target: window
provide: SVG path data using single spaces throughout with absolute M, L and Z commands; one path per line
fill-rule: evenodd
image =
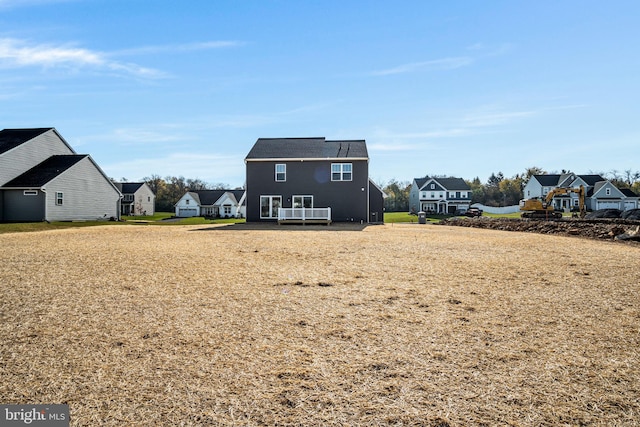
M 435 184 L 433 183 L 431 184 L 430 185 L 430 189 L 433 189 L 431 190 L 435 189 Z
M 425 191 L 421 191 L 420 194 L 420 198 L 422 199 L 426 199 L 427 197 L 427 192 Z
M 24 190 L 23 193 L 23 195 L 28 196 L 34 196 L 38 195 L 38 191 L 36 190 Z
M 190 200 L 188 199 L 186 199 L 185 202 L 186 205 L 189 205 Z
M 313 196 L 308 195 L 310 196 L 293 196 L 292 199 L 292 207 L 295 208 L 313 208 Z
M 231 215 L 231 206 L 226 205 L 224 206 L 223 207 L 223 211 L 224 215 L 228 216 Z
M 352 163 L 333 163 L 331 166 L 331 181 L 352 181 Z
M 56 192 L 56 205 L 63 205 L 63 193 L 61 192 Z
M 260 218 L 266 219 L 278 217 L 278 210 L 281 205 L 281 196 L 260 196 Z
M 148 202 L 150 202 L 150 196 L 148 196 Z
M 611 195 L 611 189 L 609 188 L 607 188 L 605 192 L 607 196 Z
M 282 182 L 286 181 L 286 164 L 276 164 L 275 167 L 275 180 L 278 182 Z

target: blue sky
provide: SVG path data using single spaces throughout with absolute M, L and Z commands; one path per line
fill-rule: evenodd
M 429 174 L 486 179 L 495 171 L 510 177 L 536 165 L 552 173 L 565 169 L 580 173 L 640 170 L 640 83 L 640 3 L 636 1 L 385 1 L 340 1 L 78 0 L 0 0 L 0 128 L 55 127 L 77 152 L 91 155 L 109 176 L 134 181 L 153 174 L 182 176 L 235 187 L 244 184 L 244 158 L 257 138 L 323 136 L 332 139 L 366 139 L 369 148 L 371 178 L 382 185 L 392 179 L 406 181 Z

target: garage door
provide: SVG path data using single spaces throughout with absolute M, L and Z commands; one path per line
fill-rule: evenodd
M 620 206 L 618 202 L 611 202 L 603 201 L 599 201 L 598 204 L 598 209 L 619 209 Z
M 196 209 L 188 209 L 180 208 L 179 211 L 179 217 L 192 217 L 196 216 L 197 212 Z
M 634 202 L 625 202 L 624 209 L 625 210 L 635 209 L 636 207 L 636 203 Z

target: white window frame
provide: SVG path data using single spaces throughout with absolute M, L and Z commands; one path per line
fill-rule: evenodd
M 435 189 L 435 184 L 433 183 L 430 184 L 430 189 L 433 190 Z
M 227 215 L 231 215 L 232 207 L 229 205 L 223 205 L 223 214 L 229 216 Z
M 278 182 L 286 182 L 286 164 L 278 163 L 279 164 L 275 164 L 275 181 Z
M 611 195 L 611 190 L 610 188 L 606 188 L 605 190 L 605 194 L 608 196 Z
M 282 196 L 278 195 L 260 195 L 260 219 L 278 219 L 278 212 L 277 208 L 282 206 Z M 270 216 L 263 216 L 263 200 L 267 199 L 269 200 L 269 210 Z M 279 199 L 279 204 L 274 210 L 274 201 Z
M 55 204 L 58 206 L 62 206 L 64 202 L 64 193 L 62 192 L 57 192 L 55 193 L 56 199 Z
M 353 167 L 352 163 L 331 163 L 331 181 L 353 181 Z
M 24 196 L 37 196 L 38 194 L 38 190 L 24 190 L 23 193 Z
M 313 208 L 314 206 L 314 202 L 313 195 L 293 195 L 292 198 L 292 208 Z M 310 204 L 309 206 L 305 206 L 305 199 L 308 199 L 306 198 L 310 199 Z

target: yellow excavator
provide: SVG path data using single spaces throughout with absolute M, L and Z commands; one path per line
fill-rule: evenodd
M 550 191 L 543 200 L 536 198 L 524 200 L 520 202 L 521 218 L 540 219 L 559 219 L 563 216 L 560 212 L 556 212 L 552 203 L 553 198 L 556 196 L 565 194 L 576 193 L 578 196 L 579 209 L 578 214 L 580 218 L 584 218 L 586 214 L 585 199 L 585 189 L 582 185 L 579 187 L 572 188 L 568 187 L 557 187 Z

